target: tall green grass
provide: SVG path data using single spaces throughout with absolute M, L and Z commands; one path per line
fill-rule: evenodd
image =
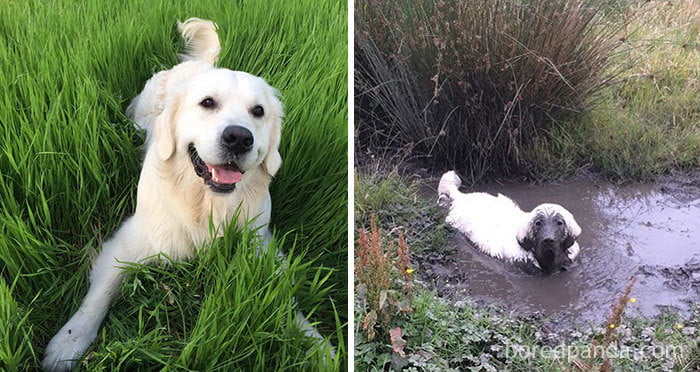
M 338 369 L 344 356 L 347 313 L 347 211 L 347 10 L 343 2 L 306 0 L 298 2 L 210 1 L 173 3 L 161 1 L 87 2 L 27 0 L 0 4 L 0 85 L 0 249 L 0 370 L 35 370 L 50 337 L 75 310 L 86 291 L 90 259 L 134 207 L 143 137 L 122 114 L 127 104 L 154 72 L 174 66 L 180 45 L 174 21 L 196 16 L 218 22 L 223 49 L 220 66 L 260 75 L 281 91 L 286 111 L 281 148 L 284 164 L 272 184 L 273 213 L 272 223 L 279 245 L 291 252 L 284 271 L 271 255 L 255 257 L 256 241 L 249 232 L 232 227 L 225 238 L 214 243 L 192 262 L 133 267 L 93 346 L 89 349 L 87 367 L 98 369 L 158 369 L 162 368 L 272 370 L 295 369 L 308 362 L 317 367 L 323 350 L 307 353 L 308 342 L 290 325 L 294 301 L 340 349 L 340 358 L 326 367 Z

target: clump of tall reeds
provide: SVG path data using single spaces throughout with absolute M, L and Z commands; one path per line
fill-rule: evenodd
M 562 119 L 582 109 L 586 100 L 603 86 L 612 73 L 605 69 L 608 58 L 619 42 L 613 37 L 620 26 L 608 25 L 598 2 L 561 0 L 503 1 L 493 0 L 460 2 L 452 0 L 425 1 L 391 0 L 387 1 L 371 0 L 356 4 L 355 61 L 357 152 L 403 151 L 435 163 L 464 170 L 474 179 L 490 172 L 510 174 L 528 170 L 524 153 Z

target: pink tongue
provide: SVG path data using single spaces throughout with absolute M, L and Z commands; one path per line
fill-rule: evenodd
M 223 168 L 206 164 L 209 169 L 210 173 L 212 174 L 212 178 L 215 182 L 223 184 L 231 184 L 240 182 L 242 178 L 242 173 L 234 170 L 230 170 Z

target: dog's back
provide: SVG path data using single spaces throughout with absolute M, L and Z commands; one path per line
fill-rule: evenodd
M 495 196 L 484 192 L 462 193 L 458 189 L 461 184 L 459 176 L 453 171 L 449 171 L 442 176 L 438 187 L 440 202 L 449 201 L 449 211 L 446 222 L 467 236 L 469 240 L 481 250 L 494 257 L 513 260 L 523 260 L 528 258 L 528 254 L 520 248 L 515 238 L 517 229 L 526 217 L 526 215 L 513 200 L 501 194 Z

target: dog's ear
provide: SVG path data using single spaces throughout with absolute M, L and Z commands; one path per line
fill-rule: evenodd
M 529 251 L 533 251 L 535 247 L 535 243 L 532 234 L 532 222 L 534 214 L 532 213 L 526 213 L 520 222 L 518 230 L 516 234 L 516 239 L 519 244 L 524 250 Z
M 582 231 L 581 227 L 578 224 L 571 213 L 569 211 L 562 207 L 559 212 L 564 220 L 566 227 L 567 239 L 570 238 L 574 241 L 578 238 Z M 572 245 L 573 243 L 572 241 L 567 247 Z
M 566 235 L 561 244 L 561 248 L 562 250 L 566 250 L 570 247 L 575 243 L 575 237 L 574 237 L 570 234 L 566 234 Z
M 155 128 L 155 143 L 157 154 L 162 161 L 166 161 L 172 157 L 176 148 L 176 143 L 175 122 L 178 109 L 178 101 L 176 97 L 172 97 L 171 101 L 166 103 L 165 109 L 160 113 L 156 119 Z
M 567 211 L 568 216 L 566 217 L 565 218 L 565 222 L 568 228 L 569 232 L 569 234 L 574 240 L 578 238 L 582 231 L 581 227 L 578 224 L 574 218 L 572 214 Z
M 517 240 L 519 244 L 525 251 L 529 251 L 530 252 L 534 251 L 535 245 L 534 240 L 532 239 L 528 236 L 525 237 Z
M 284 116 L 283 107 L 279 99 L 279 92 L 273 88 L 270 87 L 269 97 L 268 97 L 272 107 L 271 114 L 272 118 L 271 120 L 270 137 L 266 157 L 263 162 L 263 167 L 270 176 L 274 176 L 282 165 L 282 159 L 279 151 L 279 147 L 281 136 L 282 121 Z

